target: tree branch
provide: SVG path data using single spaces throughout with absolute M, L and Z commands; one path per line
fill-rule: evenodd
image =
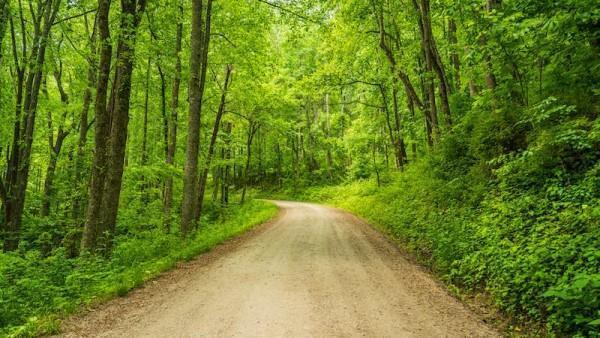
M 257 0 L 260 2 L 268 5 L 281 11 L 292 15 L 305 21 L 306 21 L 317 24 L 322 24 L 322 22 L 314 20 L 308 17 L 279 5 L 275 3 L 264 0 Z
M 97 8 L 94 8 L 78 14 L 73 15 L 68 17 L 62 18 L 58 20 L 53 23 L 53 26 L 69 20 L 77 18 L 97 11 Z

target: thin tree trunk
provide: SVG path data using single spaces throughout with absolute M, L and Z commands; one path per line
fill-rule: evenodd
M 9 0 L 0 0 L 0 64 L 2 63 L 3 51 L 2 53 L 3 40 L 8 24 L 8 17 L 10 14 Z
M 221 120 L 225 112 L 226 98 L 227 92 L 229 87 L 232 70 L 232 66 L 227 64 L 225 72 L 225 77 L 219 106 L 215 120 L 212 133 L 205 165 L 199 180 L 198 187 L 198 194 L 197 209 L 195 219 L 196 224 L 199 224 L 200 219 L 202 212 L 203 202 L 208 174 L 214 154 L 214 150 L 221 123 Z
M 141 159 L 141 163 L 140 163 L 142 167 L 147 166 L 149 161 L 148 138 L 148 125 L 149 103 L 150 87 L 151 63 L 151 57 L 148 57 L 147 63 L 145 83 L 144 109 L 143 112 L 142 139 Z M 148 192 L 147 191 L 150 186 L 150 182 L 147 182 L 145 175 L 142 175 L 141 178 L 141 188 L 140 186 L 141 200 L 142 204 L 146 205 L 149 200 Z
M 177 32 L 175 44 L 175 52 L 176 56 L 175 71 L 172 90 L 171 105 L 171 116 L 169 120 L 168 137 L 168 146 L 166 160 L 167 165 L 172 166 L 174 165 L 177 143 L 178 112 L 179 106 L 179 93 L 181 81 L 181 76 L 182 64 L 180 55 L 182 48 L 183 20 L 183 6 L 181 2 L 179 4 L 179 19 L 177 25 Z M 173 179 L 171 175 L 168 175 L 165 184 L 164 216 L 163 223 L 167 232 L 169 232 L 171 227 L 171 215 L 173 200 Z
M 94 27 L 90 37 L 90 55 L 88 58 L 88 62 L 87 85 L 84 91 L 83 101 L 79 125 L 79 133 L 77 146 L 77 150 L 74 167 L 75 167 L 75 174 L 76 190 L 73 205 L 73 218 L 79 220 L 83 213 L 82 207 L 84 196 L 84 191 L 83 178 L 85 153 L 89 128 L 88 117 L 90 107 L 92 100 L 92 89 L 96 84 L 96 73 L 97 69 L 96 50 L 96 23 L 94 23 Z M 87 24 L 87 16 L 86 21 Z
M 418 14 L 419 22 L 419 28 L 422 39 L 422 45 L 424 50 L 427 67 L 428 72 L 434 71 L 438 77 L 439 83 L 439 92 L 442 111 L 445 117 L 447 127 L 452 125 L 452 121 L 448 97 L 449 89 L 448 83 L 442 61 L 436 46 L 435 39 L 433 35 L 431 22 L 430 5 L 429 0 L 420 0 L 420 4 L 415 0 L 413 0 L 413 5 Z M 431 106 L 432 121 L 437 120 L 437 116 L 434 117 L 433 103 Z M 434 99 L 430 95 L 429 101 L 434 103 Z M 430 94 L 433 92 L 435 95 L 435 90 L 430 89 Z M 434 122 L 434 131 L 437 123 Z
M 147 63 L 145 86 L 144 109 L 143 117 L 142 140 L 142 144 L 141 165 L 144 166 L 148 164 L 149 157 L 148 152 L 147 138 L 148 134 L 148 123 L 149 101 L 150 75 L 151 63 L 151 59 L 149 56 Z M 144 186 L 146 185 L 144 182 Z
M 497 87 L 497 83 L 496 77 L 493 71 L 493 66 L 492 55 L 487 51 L 484 58 L 487 71 L 485 78 L 488 89 L 493 90 Z M 501 5 L 501 0 L 487 0 L 486 5 L 486 9 L 488 13 L 490 13 Z M 481 44 L 486 45 L 487 43 L 487 37 L 483 36 Z
M 59 156 L 65 139 L 70 133 L 70 129 L 65 130 L 64 125 L 68 112 L 69 98 L 62 84 L 62 62 L 60 65 L 60 70 L 54 72 L 54 77 L 61 96 L 61 101 L 65 109 L 62 115 L 55 142 L 54 139 L 54 132 L 51 113 L 48 111 L 47 121 L 48 125 L 49 140 L 50 159 L 47 167 L 42 200 L 41 216 L 46 217 L 50 215 L 51 207 L 51 203 L 54 196 L 54 184 L 55 172 Z
M 227 121 L 224 126 L 224 131 L 226 136 L 225 143 L 223 150 L 223 155 L 222 157 L 226 164 L 222 170 L 221 187 L 222 185 L 221 194 L 221 202 L 222 206 L 227 206 L 229 202 L 229 189 L 231 182 L 231 175 L 230 173 L 231 169 L 231 165 L 228 163 L 232 156 L 232 151 L 230 141 L 231 141 L 232 123 Z
M 185 236 L 192 230 L 196 208 L 197 196 L 198 162 L 200 134 L 201 109 L 206 75 L 208 50 L 210 38 L 210 26 L 212 6 L 212 0 L 207 0 L 206 19 L 203 27 L 203 0 L 192 0 L 192 6 L 191 57 L 190 55 L 189 107 L 188 134 L 186 152 L 186 161 L 184 171 L 184 189 L 183 194 L 181 227 L 182 233 Z
M 392 89 L 393 109 L 395 126 L 396 138 L 397 145 L 396 146 L 397 151 L 399 151 L 399 155 L 401 167 L 408 163 L 408 159 L 405 145 L 401 119 L 398 102 L 398 90 L 395 85 Z
M 244 169 L 243 180 L 242 178 L 243 184 L 242 193 L 240 203 L 243 204 L 245 200 L 247 189 L 249 182 L 249 176 L 251 160 L 251 153 L 253 140 L 255 135 L 259 128 L 259 124 L 254 121 L 249 121 L 249 125 L 247 134 L 246 151 L 246 161 Z
M 457 29 L 456 23 L 454 19 L 450 18 L 448 24 L 448 42 L 449 40 L 451 50 L 450 57 L 454 70 L 454 86 L 456 90 L 460 90 L 461 86 L 461 76 L 460 71 L 461 67 L 460 60 L 458 52 L 458 41 L 456 33 Z

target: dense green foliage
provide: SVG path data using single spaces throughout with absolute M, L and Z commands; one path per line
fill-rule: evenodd
M 0 327 L 30 323 L 26 330 L 37 327 L 32 316 L 68 311 L 95 298 L 122 293 L 159 272 L 266 217 L 270 212 L 247 200 L 248 191 L 280 192 L 343 206 L 380 225 L 458 289 L 488 292 L 501 309 L 515 318 L 543 324 L 550 335 L 598 336 L 600 328 L 600 117 L 600 10 L 597 0 L 191 0 L 76 0 L 0 1 L 0 236 L 4 253 L 0 257 Z
M 183 242 L 177 234 L 168 234 L 156 229 L 132 229 L 129 233 L 120 235 L 117 239 L 113 255 L 109 258 L 80 256 L 76 258 L 70 258 L 64 248 L 53 251 L 51 255 L 45 257 L 39 250 L 0 254 L 0 311 L 3 315 L 0 319 L 0 335 L 26 335 L 33 334 L 38 330 L 57 330 L 56 324 L 49 315 L 72 312 L 81 305 L 117 296 L 122 296 L 135 287 L 165 271 L 174 267 L 178 262 L 191 259 L 220 243 L 249 229 L 273 217 L 277 210 L 275 206 L 268 202 L 254 201 L 239 208 L 228 210 L 223 210 L 224 214 L 212 220 L 192 237 Z
M 471 111 L 439 145 L 437 150 L 401 172 L 388 174 L 378 183 L 374 180 L 364 180 L 333 187 L 307 189 L 300 198 L 332 204 L 353 211 L 380 226 L 451 284 L 465 289 L 490 293 L 496 305 L 522 322 L 544 322 L 549 333 L 561 335 L 576 333 L 585 336 L 594 336 L 600 333 L 600 139 L 600 119 L 581 116 L 574 107 L 558 104 L 553 97 L 516 116 L 508 112 L 494 117 Z M 516 141 L 523 142 L 519 151 L 506 154 L 502 146 Z

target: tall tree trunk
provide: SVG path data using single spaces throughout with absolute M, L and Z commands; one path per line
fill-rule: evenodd
M 108 88 L 112 55 L 112 49 L 109 25 L 109 15 L 111 0 L 98 0 L 98 6 L 96 18 L 96 22 L 98 29 L 98 35 L 100 55 L 98 66 L 96 89 L 95 108 L 95 133 L 94 137 L 95 145 L 95 149 L 93 154 L 91 178 L 89 189 L 89 196 L 83 235 L 82 240 L 82 251 L 91 251 L 96 250 L 98 244 L 97 239 L 101 235 L 102 227 L 101 221 L 102 209 L 102 200 L 104 193 L 104 182 L 106 178 L 107 166 L 108 139 L 110 135 L 110 115 L 107 109 L 107 104 Z
M 93 96 L 91 91 L 96 84 L 97 59 L 96 58 L 97 54 L 96 43 L 96 31 L 97 25 L 95 21 L 91 35 L 87 32 L 90 37 L 90 54 L 88 58 L 87 84 L 84 93 L 82 107 L 79 122 L 79 132 L 77 146 L 77 150 L 74 167 L 74 173 L 76 188 L 73 204 L 73 218 L 78 221 L 83 215 L 82 207 L 84 196 L 82 192 L 84 189 L 84 180 L 83 178 L 85 155 L 88 133 L 90 126 L 88 123 L 88 115 Z M 87 26 L 87 16 L 86 18 L 86 28 Z
M 100 249 L 106 253 L 110 252 L 117 216 L 127 139 L 127 129 L 129 118 L 129 103 L 131 91 L 131 80 L 135 55 L 135 44 L 137 29 L 146 6 L 146 0 L 121 0 L 121 11 L 120 34 L 117 45 L 117 58 L 109 107 L 107 107 L 107 92 L 110 70 L 112 48 L 110 44 L 109 18 L 110 0 L 98 0 L 97 22 L 101 47 L 96 98 L 96 111 L 95 149 L 86 220 L 82 242 L 82 250 L 87 251 L 96 251 Z
M 65 121 L 68 113 L 69 97 L 64 89 L 62 81 L 62 63 L 61 61 L 59 70 L 54 72 L 54 77 L 60 93 L 61 101 L 65 109 L 62 115 L 55 141 L 54 138 L 54 131 L 51 112 L 49 110 L 48 113 L 47 119 L 49 138 L 48 136 L 50 155 L 50 159 L 48 163 L 44 185 L 44 191 L 42 201 L 41 216 L 46 217 L 50 215 L 51 205 L 54 195 L 54 182 L 55 172 L 58 160 L 64 141 L 71 131 L 70 129 L 65 129 Z
M 398 90 L 396 86 L 393 86 L 392 90 L 392 94 L 393 104 L 394 122 L 396 137 L 396 148 L 399 153 L 401 167 L 408 162 L 408 160 L 402 127 L 401 117 L 400 115 L 398 97 Z
M 62 0 L 49 0 L 32 12 L 35 21 L 31 42 L 31 53 L 27 56 L 27 43 L 23 10 L 20 1 L 19 8 L 22 31 L 22 47 L 21 59 L 19 63 L 14 25 L 10 16 L 13 51 L 17 73 L 17 88 L 16 115 L 11 153 L 9 154 L 5 178 L 0 180 L 0 197 L 3 201 L 4 227 L 4 247 L 4 251 L 13 251 L 18 247 L 22 217 L 24 209 L 26 191 L 29 177 L 31 154 L 39 92 L 42 81 L 48 39 Z
M 401 169 L 403 165 L 403 160 L 401 152 L 399 147 L 400 143 L 397 139 L 397 136 L 392 127 L 391 118 L 387 93 L 386 87 L 382 84 L 378 86 L 382 99 L 383 107 L 383 111 L 385 114 L 385 120 L 387 129 L 387 133 L 390 139 L 390 143 L 394 150 L 395 160 L 395 165 L 396 169 Z
M 450 44 L 451 51 L 450 56 L 451 62 L 454 69 L 454 88 L 459 91 L 461 87 L 461 76 L 460 71 L 461 67 L 459 54 L 458 53 L 458 49 L 457 28 L 456 23 L 454 19 L 450 18 L 448 24 L 448 40 Z
M 146 167 L 149 161 L 148 138 L 148 125 L 149 103 L 150 89 L 151 61 L 151 57 L 148 57 L 147 63 L 145 83 L 144 108 L 143 112 L 142 135 L 141 164 L 142 167 Z M 145 175 L 141 175 L 141 187 L 140 191 L 142 204 L 146 205 L 149 201 L 148 190 L 151 184 L 146 179 Z
M 143 117 L 142 140 L 142 144 L 141 165 L 144 166 L 148 164 L 149 157 L 147 140 L 148 136 L 148 124 L 149 102 L 150 75 L 151 65 L 151 58 L 149 57 L 147 61 L 146 77 L 145 82 L 145 86 L 144 109 Z M 146 185 L 144 182 L 144 186 Z
M 242 180 L 243 185 L 241 198 L 240 202 L 242 205 L 245 201 L 246 194 L 249 183 L 249 177 L 251 161 L 252 149 L 252 145 L 254 137 L 259 128 L 259 124 L 257 122 L 250 120 L 249 123 L 247 135 L 246 150 L 246 161 L 244 169 L 244 172 Z
M 427 67 L 428 72 L 434 71 L 437 76 L 439 83 L 439 91 L 441 106 L 446 122 L 446 126 L 452 126 L 452 120 L 448 97 L 449 87 L 443 64 L 436 45 L 433 33 L 431 21 L 430 5 L 429 0 L 421 0 L 417 4 L 417 0 L 413 0 L 413 5 L 418 14 L 419 22 L 419 28 L 422 39 L 422 45 L 424 50 Z M 437 116 L 433 117 L 434 109 L 431 109 L 432 121 L 437 120 Z M 433 102 L 434 98 L 433 99 L 430 94 L 429 102 Z M 434 129 L 436 124 L 434 122 Z
M 202 212 L 203 202 L 208 174 L 214 154 L 214 150 L 222 118 L 225 112 L 226 101 L 226 97 L 230 82 L 232 67 L 231 65 L 227 65 L 225 71 L 225 77 L 219 107 L 216 116 L 211 137 L 206 160 L 198 185 L 198 198 L 195 219 L 196 224 L 199 224 L 200 219 Z
M 205 24 L 203 28 L 203 0 L 192 0 L 192 21 L 190 67 L 189 92 L 189 108 L 188 131 L 186 153 L 186 159 L 184 171 L 184 186 L 182 206 L 182 212 L 181 229 L 184 236 L 192 230 L 196 208 L 197 196 L 198 162 L 200 135 L 201 109 L 205 83 L 207 66 L 207 60 L 210 37 L 210 33 L 212 5 L 212 0 L 207 0 Z
M 181 59 L 183 27 L 183 6 L 181 2 L 179 4 L 179 19 L 177 25 L 177 29 L 175 45 L 175 51 L 176 59 L 171 101 L 171 115 L 169 120 L 168 137 L 168 146 L 166 160 L 167 165 L 174 166 L 177 143 L 178 112 L 179 106 L 179 93 L 180 89 L 182 64 Z M 173 200 L 173 178 L 169 174 L 165 182 L 164 203 L 164 218 L 163 223 L 165 228 L 169 233 L 171 226 L 171 216 Z
M 327 168 L 329 180 L 333 182 L 334 176 L 334 168 L 333 157 L 331 148 L 330 135 L 330 97 L 328 92 L 325 97 L 325 121 L 324 128 L 325 126 L 326 148 L 326 152 Z
M 232 122 L 226 122 L 224 126 L 225 138 L 225 145 L 224 143 L 222 158 L 226 165 L 222 168 L 221 189 L 221 206 L 227 206 L 229 202 L 229 188 L 231 184 L 231 165 L 228 163 L 232 156 L 231 142 Z
M 497 81 L 493 69 L 493 64 L 492 57 L 491 53 L 487 52 L 486 53 L 484 58 L 487 71 L 485 78 L 486 84 L 489 90 L 494 90 L 497 85 Z M 486 10 L 489 14 L 501 5 L 501 0 L 487 0 L 486 5 Z M 488 38 L 484 35 L 482 38 L 482 44 L 486 46 Z
M 388 40 L 388 34 L 385 27 L 383 6 L 376 6 L 375 2 L 372 2 L 373 11 L 376 18 L 379 31 L 379 44 L 380 48 L 385 54 L 389 64 L 392 75 L 402 82 L 406 94 L 414 106 L 419 107 L 423 114 L 426 122 L 426 133 L 429 146 L 432 147 L 434 142 L 434 133 L 438 130 L 437 125 L 437 112 L 431 110 L 431 106 L 426 104 L 427 96 L 428 96 L 427 92 L 423 92 L 423 100 L 420 99 L 407 73 L 398 67 L 397 62 L 392 49 L 389 45 Z M 424 88 L 423 82 L 423 78 L 421 75 L 421 87 Z
M 3 43 L 3 39 L 8 25 L 8 17 L 10 14 L 9 0 L 0 0 L 0 64 L 2 63 L 3 53 L 2 47 Z
M 121 33 L 117 46 L 117 58 L 114 83 L 111 95 L 111 132 L 109 142 L 108 167 L 107 178 L 102 202 L 104 231 L 107 235 L 102 244 L 107 253 L 111 251 L 113 237 L 116 225 L 121 189 L 127 139 L 131 90 L 131 81 L 135 57 L 135 45 L 138 27 L 146 6 L 146 0 L 121 0 L 121 6 L 122 12 L 121 16 L 120 31 L 128 34 Z

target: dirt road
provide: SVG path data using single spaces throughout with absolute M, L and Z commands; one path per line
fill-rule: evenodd
M 169 273 L 126 297 L 114 300 L 89 313 L 73 318 L 65 324 L 65 336 L 142 337 L 306 337 L 347 337 L 356 336 L 379 337 L 493 337 L 498 335 L 456 300 L 451 297 L 421 269 L 406 260 L 384 237 L 352 215 L 333 209 L 311 204 L 291 202 L 277 202 L 282 211 L 278 219 L 239 240 L 225 244 L 214 251 Z

